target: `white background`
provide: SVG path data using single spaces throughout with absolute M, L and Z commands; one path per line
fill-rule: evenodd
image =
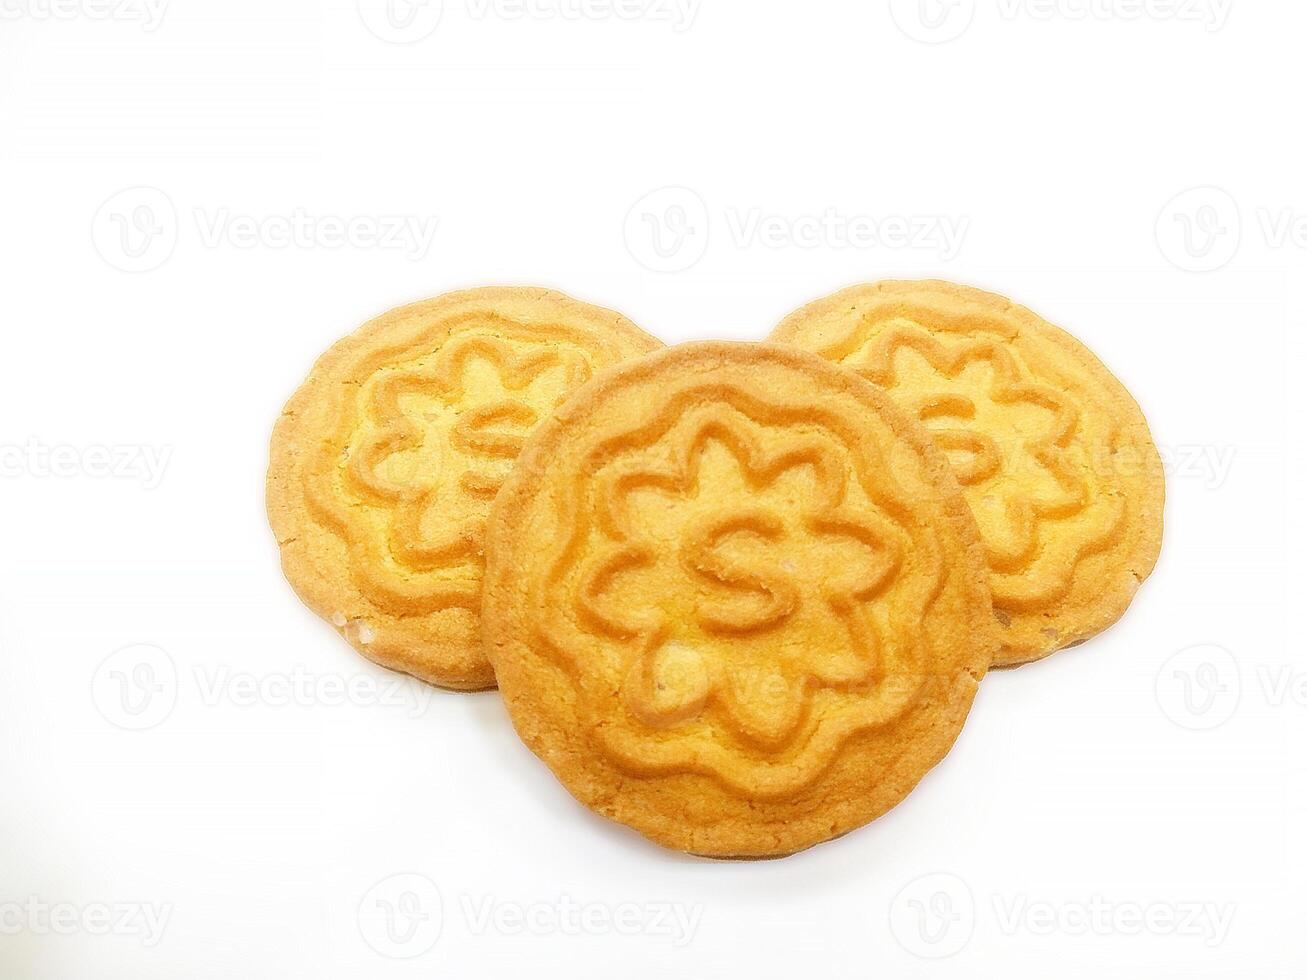
M 443 11 L 303 0 L 3 0 L 0 22 L 0 463 L 0 976 L 8 978 L 395 977 L 1300 977 L 1304 975 L 1307 671 L 1288 613 L 1303 603 L 1303 328 L 1307 320 L 1301 4 L 1203 0 L 834 2 L 605 0 L 445 0 Z M 271 423 L 320 350 L 370 316 L 399 303 L 478 283 L 541 283 L 620 310 L 663 339 L 759 338 L 796 306 L 852 282 L 930 274 L 1010 294 L 1083 338 L 1138 396 L 1169 465 L 1166 541 L 1159 566 L 1120 625 L 1078 649 L 986 680 L 955 750 L 897 810 L 854 834 L 783 861 L 721 864 L 665 852 L 581 809 L 517 741 L 495 696 L 436 693 L 365 663 L 292 596 L 263 515 L 263 478 Z M 370 231 L 397 218 L 422 231 L 382 245 Z

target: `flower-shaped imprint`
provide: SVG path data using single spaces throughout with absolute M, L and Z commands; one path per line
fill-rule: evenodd
M 285 573 L 307 604 L 337 627 L 356 648 L 378 662 L 449 687 L 478 688 L 494 682 L 478 638 L 484 526 L 490 504 L 532 428 L 597 370 L 660 346 L 619 315 L 538 289 L 486 289 L 454 294 L 395 310 L 369 323 L 331 349 L 289 403 L 274 433 L 268 484 L 269 515 L 281 546 Z
M 1155 562 L 1160 545 L 1163 485 L 1159 458 L 1137 405 L 1116 379 L 1077 341 L 1030 312 L 990 294 L 943 283 L 884 283 L 847 290 L 802 309 L 781 323 L 771 338 L 805 347 L 853 369 L 886 389 L 930 428 L 937 445 L 947 453 L 985 541 L 996 615 L 1005 633 L 997 664 L 1025 663 L 1087 638 L 1116 621 Z
M 711 854 L 776 854 L 795 850 L 871 819 L 896 802 L 951 745 L 995 645 L 982 548 L 956 482 L 923 430 L 873 387 L 800 351 L 758 345 L 694 344 L 633 363 L 590 384 L 532 436 L 491 512 L 482 630 L 518 732 L 582 801 L 670 846 Z
M 712 700 L 720 703 L 726 723 L 741 739 L 765 748 L 783 748 L 796 734 L 817 690 L 864 684 L 874 677 L 881 645 L 871 603 L 890 586 L 909 541 L 891 522 L 873 510 L 847 507 L 847 465 L 829 438 L 799 435 L 771 452 L 737 410 L 723 404 L 697 412 L 675 432 L 679 442 L 671 466 L 619 465 L 605 471 L 597 496 L 599 524 L 609 541 L 586 560 L 574 606 L 582 620 L 596 632 L 620 639 L 637 638 L 640 652 L 622 683 L 622 695 L 632 713 L 651 726 L 664 727 L 698 717 Z M 635 598 L 662 592 L 668 602 L 641 609 Z

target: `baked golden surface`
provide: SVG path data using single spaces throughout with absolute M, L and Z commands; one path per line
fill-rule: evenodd
M 1101 632 L 1123 615 L 1137 589 L 1155 565 L 1161 545 L 1164 484 L 1160 459 L 1139 406 L 1117 379 L 1077 339 L 1003 297 L 949 282 L 887 282 L 850 288 L 808 305 L 785 319 L 768 339 L 803 347 L 854 370 L 885 389 L 929 428 L 937 444 L 948 456 L 981 531 L 990 569 L 995 615 L 1003 630 L 1003 645 L 994 665 L 1010 666 L 1035 660 Z
M 286 407 L 273 433 L 266 502 L 287 578 L 308 607 L 333 624 L 357 650 L 378 663 L 452 689 L 493 687 L 493 674 L 480 646 L 479 617 L 485 517 L 526 436 L 560 401 L 600 369 L 662 346 L 619 315 L 544 289 L 502 287 L 456 292 L 393 310 L 368 323 L 324 353 Z
M 955 479 L 923 428 L 857 375 L 791 347 L 701 342 L 665 350 L 607 371 L 581 389 L 533 433 L 492 509 L 488 530 L 482 633 L 517 733 L 581 802 L 669 847 L 712 856 L 760 857 L 788 854 L 858 827 L 894 806 L 951 747 L 997 645 L 981 542 Z

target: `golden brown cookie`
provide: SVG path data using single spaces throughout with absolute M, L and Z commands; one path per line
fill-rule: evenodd
M 778 857 L 863 825 L 897 804 L 952 745 L 996 646 L 982 546 L 955 479 L 923 428 L 858 376 L 791 347 L 698 342 L 669 349 L 607 371 L 579 391 L 532 435 L 491 512 L 482 632 L 517 733 L 581 802 L 669 847 L 710 856 Z
M 483 288 L 454 293 L 389 311 L 327 350 L 287 405 L 273 432 L 267 487 L 267 507 L 288 580 L 309 607 L 333 624 L 357 650 L 380 664 L 453 689 L 493 687 L 493 674 L 480 646 L 479 619 L 485 517 L 528 432 L 597 370 L 662 347 L 621 315 L 540 288 Z
M 926 424 L 952 464 L 985 541 L 996 617 L 1004 632 L 996 667 L 1034 661 L 1103 631 L 1120 617 L 1156 562 L 1161 544 L 1164 484 L 1160 459 L 1139 406 L 1118 380 L 1077 339 L 1003 297 L 947 282 L 889 282 L 854 287 L 814 302 L 786 318 L 768 339 L 800 346 L 846 366 L 885 389 Z

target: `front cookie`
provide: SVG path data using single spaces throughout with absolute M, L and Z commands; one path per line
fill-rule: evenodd
M 471 690 L 493 686 L 494 676 L 480 646 L 479 623 L 485 517 L 527 434 L 568 395 L 599 370 L 662 346 L 618 314 L 539 288 L 488 288 L 457 292 L 394 310 L 368 323 L 324 353 L 286 407 L 274 430 L 267 484 L 268 515 L 282 552 L 284 574 L 306 604 L 334 625 L 357 650 L 378 663 L 446 687 Z
M 518 734 L 581 802 L 669 847 L 711 856 L 778 856 L 838 836 L 895 806 L 952 745 L 996 646 L 982 547 L 956 482 L 922 428 L 856 375 L 789 347 L 701 342 L 670 349 L 613 369 L 583 388 L 533 434 L 493 508 L 488 528 L 482 633 Z
M 925 423 L 952 463 L 985 542 L 996 616 L 1004 632 L 996 667 L 1033 661 L 1099 633 L 1119 618 L 1157 561 L 1161 541 L 1164 486 L 1160 459 L 1140 409 L 1121 383 L 1075 338 L 1002 297 L 948 282 L 888 282 L 851 288 L 815 302 L 786 318 L 770 336 L 773 341 L 795 344 L 852 369 L 883 388 Z

